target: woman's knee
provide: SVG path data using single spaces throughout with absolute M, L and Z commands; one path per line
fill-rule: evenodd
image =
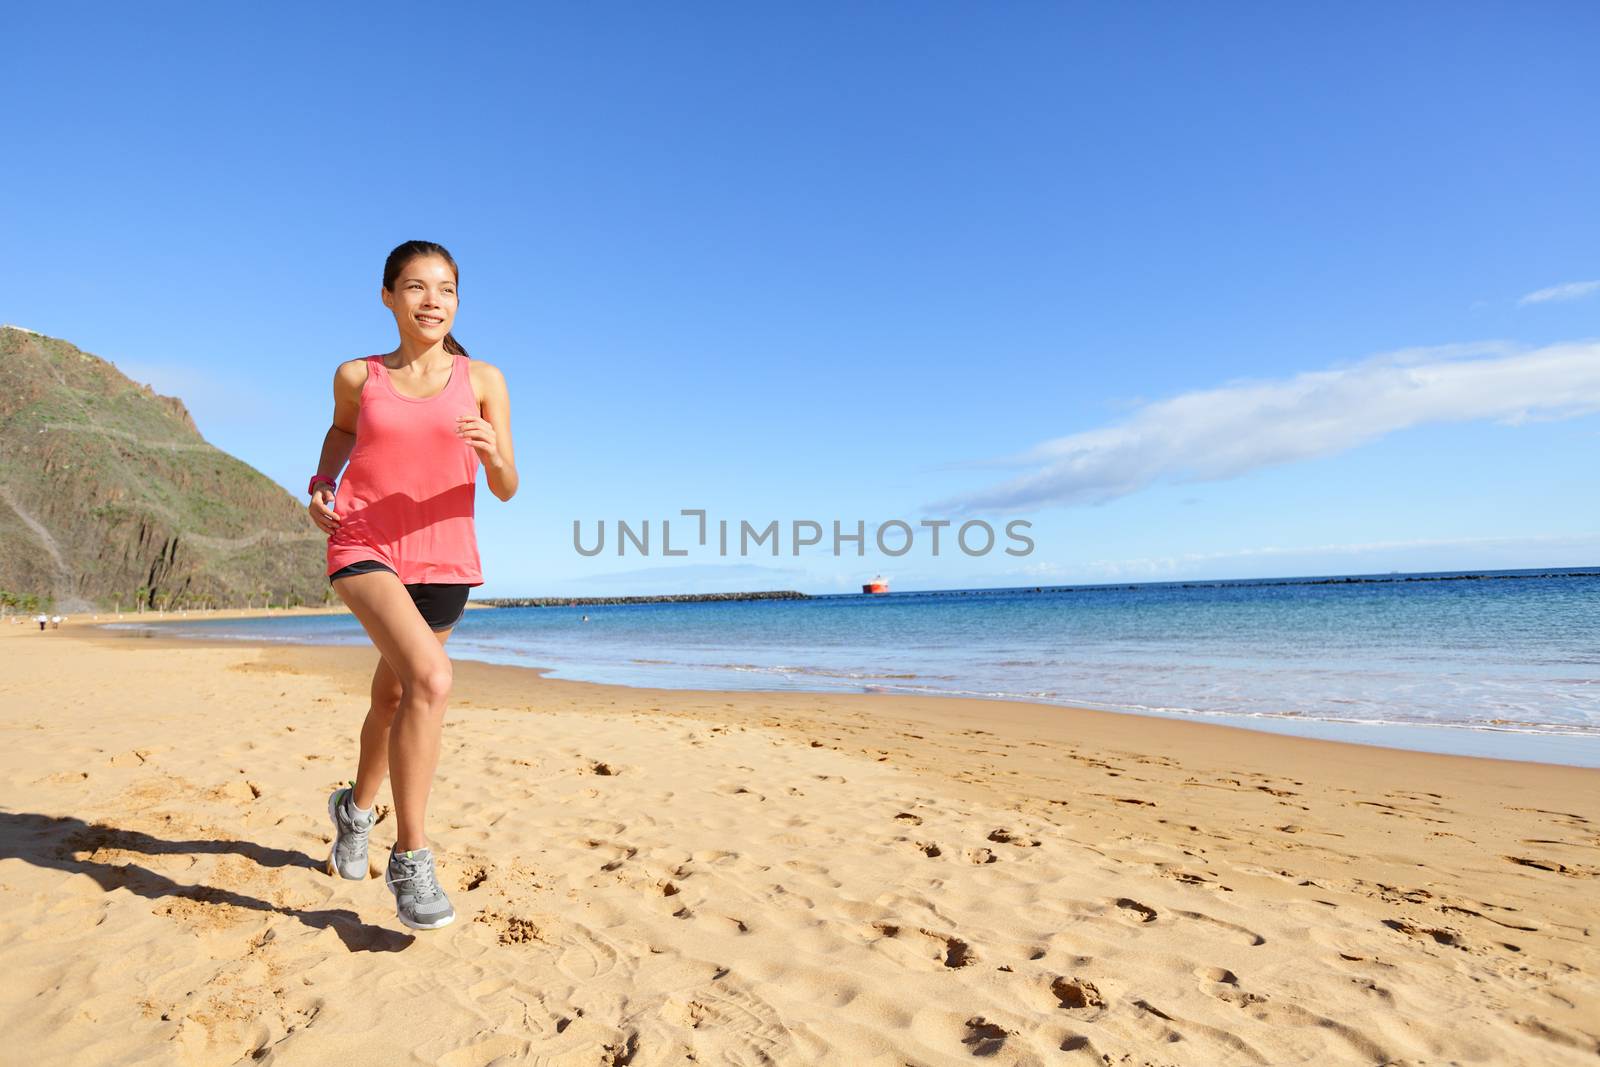
M 405 691 L 397 680 L 393 686 L 376 688 L 372 692 L 370 714 L 384 721 L 391 720 L 398 711 Z
M 449 696 L 453 683 L 453 668 L 447 659 L 440 663 L 427 665 L 413 674 L 406 688 L 415 696 L 430 705 L 442 705 Z
M 400 679 L 389 666 L 387 661 L 380 660 L 380 664 L 374 676 L 370 689 L 372 713 L 381 719 L 390 719 L 397 711 L 404 694 L 404 689 Z

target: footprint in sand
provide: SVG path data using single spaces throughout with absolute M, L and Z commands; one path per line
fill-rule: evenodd
M 1480 918 L 1505 928 L 1528 932 L 1536 931 L 1539 927 L 1503 921 L 1473 909 L 1462 906 L 1449 904 L 1444 904 L 1439 906 L 1441 912 L 1454 912 Z M 1485 907 L 1495 907 L 1485 903 Z M 1508 909 L 1513 911 L 1518 909 Z
M 461 872 L 458 883 L 459 892 L 469 892 L 477 889 L 488 880 L 489 870 L 485 865 L 473 863 L 466 866 Z
M 1240 989 L 1238 977 L 1229 969 L 1218 967 L 1198 968 L 1193 973 L 1202 981 L 1201 991 L 1207 995 L 1240 1008 L 1264 1002 L 1266 998 L 1260 995 Z
M 976 962 L 977 958 L 968 943 L 958 938 L 945 935 L 920 927 L 909 931 L 897 924 L 885 921 L 876 921 L 869 924 L 869 944 L 893 944 L 901 946 L 899 952 L 919 962 L 931 962 L 948 969 L 964 968 Z
M 498 941 L 501 945 L 519 945 L 542 941 L 539 927 L 533 920 L 492 910 L 485 910 L 474 916 L 472 922 L 490 926 L 496 932 Z
M 1090 981 L 1053 975 L 1048 984 L 1048 991 L 1060 1008 L 1075 1011 L 1104 1009 L 1105 1002 L 1097 987 Z
M 705 917 L 715 925 L 719 925 L 729 932 L 740 934 L 749 933 L 749 926 L 742 920 L 733 916 L 713 913 Z
M 1198 1062 L 1263 1063 L 1269 1062 L 1260 1052 L 1229 1030 L 1173 1015 L 1140 998 L 1132 1000 L 1132 1005 L 1148 1017 L 1141 1016 L 1140 1020 L 1147 1025 L 1154 1039 L 1164 1042 L 1187 1041 L 1189 1047 L 1197 1051 L 1205 1049 L 1204 1057 Z
M 1158 806 L 1156 801 L 1148 800 L 1140 798 L 1116 796 L 1111 794 L 1095 793 L 1090 793 L 1086 795 L 1096 796 L 1111 800 L 1117 803 L 1127 804 L 1137 806 Z
M 572 924 L 553 932 L 549 930 L 545 932 L 555 946 L 562 951 L 555 964 L 561 973 L 574 981 L 587 982 L 609 974 L 621 965 L 628 971 L 632 970 L 632 964 L 624 964 L 624 955 L 617 945 L 609 938 L 580 924 Z
M 614 842 L 591 838 L 584 838 L 579 842 L 582 846 L 590 849 L 607 851 L 610 855 L 608 860 L 599 869 L 608 872 L 616 870 L 622 866 L 624 862 L 633 858 L 639 852 L 636 847 Z
M 481 1040 L 475 1040 L 470 1044 L 444 1054 L 437 1061 L 439 1067 L 486 1067 L 490 1064 L 518 1058 L 529 1049 L 529 1041 L 506 1034 L 497 1034 Z
M 227 800 L 247 803 L 257 798 L 261 795 L 260 787 L 241 780 L 235 780 L 222 785 L 214 787 L 207 792 L 208 799 L 217 800 Z
M 1157 917 L 1156 910 L 1132 899 L 1123 897 L 1115 901 L 1116 906 L 1138 917 L 1138 922 L 1145 923 L 1155 921 Z
M 1508 810 L 1554 816 L 1580 824 L 1588 824 L 1589 820 L 1583 816 L 1573 813 L 1555 811 L 1533 807 L 1509 806 Z
M 1257 933 L 1239 925 L 1198 912 L 1177 910 L 1172 913 L 1179 917 L 1199 921 L 1216 926 L 1235 935 L 1246 944 L 1252 946 L 1258 946 L 1266 943 L 1266 939 Z
M 89 778 L 89 773 L 85 771 L 62 771 L 47 776 L 31 783 L 37 785 L 49 784 L 53 785 L 62 784 L 78 784 Z
M 1215 883 L 1213 879 L 1200 874 L 1174 867 L 1164 863 L 1156 863 L 1155 867 L 1161 876 L 1175 880 L 1185 885 L 1210 886 L 1218 889 L 1227 890 L 1225 886 Z
M 712 792 L 722 795 L 729 796 L 745 795 L 753 798 L 758 801 L 763 801 L 767 798 L 762 794 L 753 791 L 741 784 L 733 783 L 725 783 L 713 787 Z
M 1381 921 L 1385 926 L 1419 940 L 1430 940 L 1438 944 L 1465 950 L 1466 946 L 1457 932 L 1444 928 L 1420 926 L 1403 920 L 1393 919 L 1386 919 Z
M 969 1054 L 975 1057 L 985 1057 L 997 1055 L 1001 1051 L 1010 1032 L 997 1024 L 989 1022 L 981 1016 L 976 1016 L 967 1020 L 965 1024 L 966 1031 L 960 1042 L 968 1048 Z
M 1357 801 L 1355 806 L 1368 806 L 1376 808 L 1384 815 L 1403 818 L 1409 816 L 1425 822 L 1436 824 L 1447 824 L 1447 820 L 1438 819 L 1394 805 L 1378 802 L 1364 801 Z
M 1288 1026 L 1314 1029 L 1320 1033 L 1330 1035 L 1347 1045 L 1362 1062 L 1393 1062 L 1393 1056 L 1364 1032 L 1342 1022 L 1290 1003 L 1273 1001 L 1261 996 L 1254 1004 L 1253 1018 L 1272 1026 Z
M 1570 867 L 1557 861 L 1551 860 L 1538 860 L 1524 857 L 1504 856 L 1502 858 L 1512 863 L 1526 867 L 1551 872 L 1570 877 L 1584 877 L 1591 878 L 1600 876 L 1600 869 L 1577 866 Z
M 639 1031 L 588 1018 L 579 1010 L 572 1016 L 562 1016 L 554 1020 L 553 1028 L 531 1042 L 524 1042 L 526 1054 L 497 1055 L 490 1059 L 471 1062 L 469 1067 L 483 1067 L 512 1062 L 537 1064 L 543 1067 L 609 1067 L 638 1062 L 640 1036 Z
M 794 1062 L 796 1051 L 793 1040 L 775 1008 L 755 993 L 730 982 L 718 980 L 714 985 L 697 988 L 669 1001 L 660 1012 L 664 1021 L 697 1031 L 696 1043 L 708 1042 L 717 1055 L 706 1060 L 731 1064 L 772 1064 Z M 632 1061 L 620 1058 L 605 1062 L 620 1064 Z
M 843 883 L 833 876 L 828 866 L 813 861 L 800 859 L 785 860 L 782 865 L 787 868 L 802 873 L 812 875 L 825 884 L 828 888 L 837 889 L 842 887 Z
M 712 849 L 696 851 L 690 855 L 693 862 L 717 865 L 734 861 L 738 859 L 740 854 L 736 852 L 723 850 Z

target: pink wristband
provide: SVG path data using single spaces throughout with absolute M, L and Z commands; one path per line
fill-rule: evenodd
M 331 488 L 336 488 L 336 484 L 333 479 L 325 475 L 317 474 L 312 477 L 308 485 L 307 492 L 307 496 L 315 493 L 316 489 L 319 484 L 325 483 Z

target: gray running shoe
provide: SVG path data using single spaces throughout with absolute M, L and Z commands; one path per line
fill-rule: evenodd
M 370 812 L 365 822 L 357 822 L 350 812 L 350 799 L 354 785 L 353 781 L 350 787 L 340 788 L 330 796 L 328 804 L 329 815 L 334 827 L 334 841 L 326 867 L 328 873 L 352 880 L 366 879 L 370 874 L 368 859 L 368 835 L 376 820 L 376 811 Z
M 431 849 L 391 851 L 384 880 L 396 898 L 398 919 L 412 929 L 435 929 L 449 924 L 455 917 L 454 909 L 437 881 Z

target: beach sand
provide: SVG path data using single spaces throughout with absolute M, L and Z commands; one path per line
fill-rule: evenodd
M 0 964 L 6 1061 L 34 1064 L 631 1064 L 1336 1064 L 1595 1064 L 1600 1045 L 1600 770 L 1412 753 L 1139 716 L 957 698 L 636 690 L 550 680 L 528 670 L 459 662 L 428 828 L 458 920 L 439 932 L 406 930 L 383 883 L 329 878 L 327 794 L 353 775 L 373 650 L 118 638 L 74 620 L 58 632 L 0 625 Z M 374 872 L 394 840 L 392 818 L 373 831 Z

